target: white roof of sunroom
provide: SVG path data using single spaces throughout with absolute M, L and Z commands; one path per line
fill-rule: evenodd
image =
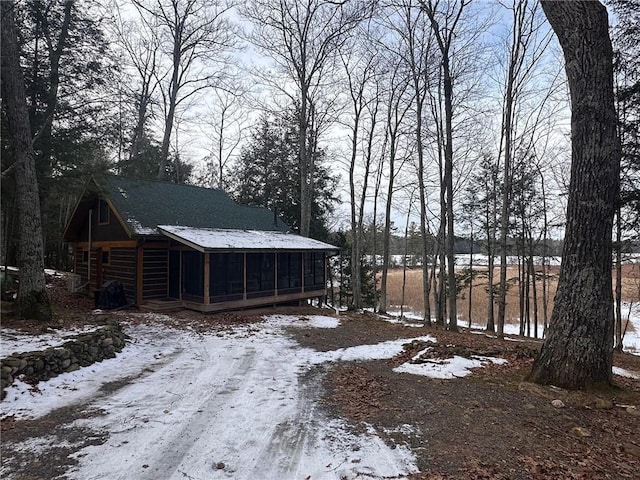
M 164 235 L 176 241 L 202 252 L 214 251 L 245 250 L 268 251 L 274 250 L 339 251 L 338 247 L 316 240 L 293 234 L 284 233 L 277 231 L 217 229 L 201 228 L 195 228 L 183 226 L 158 225 L 158 230 Z

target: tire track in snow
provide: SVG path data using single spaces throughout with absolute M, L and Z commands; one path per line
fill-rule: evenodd
M 377 436 L 351 435 L 340 421 L 324 417 L 318 407 L 319 383 L 317 375 L 302 375 L 314 368 L 314 351 L 300 347 L 282 332 L 281 325 L 265 325 L 264 329 L 252 336 L 229 335 L 224 337 L 179 333 L 176 341 L 184 349 L 153 373 L 105 398 L 97 398 L 91 406 L 107 412 L 105 417 L 83 421 L 88 427 L 109 433 L 109 439 L 105 445 L 87 447 L 76 454 L 80 466 L 67 474 L 69 478 L 123 480 L 137 477 L 142 480 L 213 479 L 293 479 L 309 477 L 314 480 L 348 478 L 363 475 L 373 478 L 398 478 L 415 469 L 411 455 L 401 448 L 391 450 Z

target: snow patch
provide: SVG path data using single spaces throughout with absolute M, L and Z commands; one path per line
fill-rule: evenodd
M 449 379 L 463 377 L 472 373 L 470 369 L 481 367 L 488 363 L 501 364 L 507 363 L 507 360 L 501 358 L 478 356 L 474 356 L 471 358 L 466 358 L 458 356 L 452 358 L 439 360 L 430 360 L 425 363 L 416 364 L 414 363 L 405 363 L 393 369 L 394 372 L 425 376 L 432 378 L 445 379 Z
M 89 325 L 82 328 L 78 328 L 62 330 L 52 330 L 47 333 L 39 335 L 32 335 L 23 333 L 16 330 L 5 328 L 0 328 L 0 356 L 5 357 L 15 353 L 22 353 L 37 350 L 43 350 L 47 348 L 60 346 L 73 337 L 80 334 L 93 332 L 101 327 L 97 325 Z
M 379 360 L 392 358 L 403 351 L 403 345 L 410 343 L 415 340 L 436 342 L 435 338 L 431 336 L 422 336 L 420 337 L 387 341 L 372 345 L 362 345 L 334 350 L 326 352 L 317 352 L 311 355 L 310 359 L 311 363 L 318 364 L 326 362 Z
M 640 379 L 640 373 L 631 372 L 631 371 L 624 369 L 623 368 L 614 366 L 612 369 L 613 374 L 629 378 L 636 379 Z

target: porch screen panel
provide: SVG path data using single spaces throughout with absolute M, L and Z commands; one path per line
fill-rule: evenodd
M 200 252 L 190 251 L 184 251 L 182 254 L 182 295 L 183 300 L 204 303 L 204 254 Z
M 315 279 L 314 286 L 321 286 L 323 289 L 326 288 L 326 282 L 325 273 L 326 275 L 325 267 L 326 263 L 325 258 L 325 252 L 314 253 L 314 265 L 315 263 L 314 272 Z
M 322 290 L 325 288 L 325 256 L 324 252 L 308 252 L 304 254 L 304 266 L 305 284 L 304 282 L 305 291 Z
M 247 298 L 255 298 L 275 295 L 275 255 L 272 253 L 249 253 L 246 255 L 247 283 Z
M 302 254 L 297 252 L 278 253 L 278 294 L 296 293 L 301 292 L 302 278 Z
M 229 301 L 242 300 L 244 293 L 244 265 L 243 254 L 239 253 L 210 253 L 210 289 L 209 293 L 211 302 L 224 302 Z

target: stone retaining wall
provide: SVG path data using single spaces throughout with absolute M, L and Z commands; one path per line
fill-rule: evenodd
M 0 360 L 1 382 L 1 398 L 6 396 L 5 388 L 13 384 L 15 378 L 23 374 L 25 379 L 28 383 L 36 383 L 42 380 L 47 380 L 62 373 L 74 371 L 105 359 L 115 357 L 117 352 L 122 351 L 127 338 L 119 323 L 109 319 L 105 326 L 93 332 L 81 334 L 74 337 L 60 346 L 48 348 L 42 351 L 32 351 L 11 355 Z

